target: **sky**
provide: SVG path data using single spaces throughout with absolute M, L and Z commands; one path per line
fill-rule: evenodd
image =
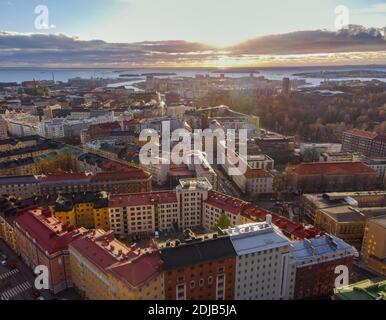
M 345 5 L 349 10 L 349 23 L 367 27 L 382 28 L 386 27 L 386 1 L 372 0 L 234 0 L 79 0 L 0 0 L 0 31 L 7 32 L 6 37 L 0 37 L 0 47 L 3 51 L 3 62 L 7 64 L 23 63 L 28 64 L 28 55 L 15 56 L 14 52 L 19 49 L 17 44 L 13 49 L 10 44 L 11 32 L 20 42 L 20 35 L 64 35 L 82 42 L 87 47 L 92 40 L 102 40 L 107 43 L 137 43 L 146 41 L 157 42 L 175 40 L 202 44 L 206 48 L 200 48 L 199 55 L 208 54 L 210 49 L 216 51 L 216 56 L 212 56 L 214 64 L 227 65 L 248 63 L 248 54 L 253 55 L 252 63 L 262 63 L 275 60 L 269 55 L 274 55 L 278 62 L 283 55 L 289 55 L 283 63 L 294 61 L 293 54 L 323 54 L 319 56 L 306 57 L 310 63 L 317 63 L 316 60 L 332 60 L 325 53 L 334 53 L 333 62 L 347 59 L 346 52 L 361 52 L 365 51 L 358 44 L 337 54 L 332 46 L 330 51 L 323 48 L 319 51 L 301 50 L 296 53 L 293 49 L 281 52 L 278 58 L 277 48 L 271 52 L 253 52 L 249 49 L 235 54 L 233 49 L 248 40 L 271 35 L 281 35 L 301 31 L 327 30 L 331 32 L 337 32 L 335 24 L 337 17 L 335 10 L 338 5 Z M 48 10 L 48 29 L 37 29 L 35 23 L 39 13 L 34 12 L 38 5 L 44 5 Z M 374 62 L 383 61 L 384 54 L 380 53 L 372 58 Z M 232 47 L 232 54 L 227 56 L 220 52 L 228 52 Z M 1 46 L 4 39 L 9 46 Z M 376 52 L 382 52 L 382 48 L 377 47 Z M 127 63 L 135 63 L 133 58 Z M 368 52 L 374 53 L 374 47 Z M 369 53 L 363 59 L 369 59 Z M 189 57 L 189 63 L 195 59 Z M 138 64 L 144 63 L 140 58 Z M 18 58 L 24 61 L 14 61 Z M 156 59 L 151 63 L 158 63 Z

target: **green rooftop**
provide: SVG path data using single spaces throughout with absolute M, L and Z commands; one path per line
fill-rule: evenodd
M 351 285 L 341 289 L 335 289 L 335 295 L 338 299 L 343 300 L 386 300 L 386 280 L 378 282 L 375 282 L 369 279 Z

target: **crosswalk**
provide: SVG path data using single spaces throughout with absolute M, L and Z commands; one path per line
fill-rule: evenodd
M 15 270 L 12 270 L 6 273 L 0 275 L 0 280 L 3 280 L 13 275 L 18 273 L 20 271 L 17 269 L 13 269 Z
M 13 288 L 3 292 L 1 295 L 1 300 L 9 300 L 32 288 L 32 284 L 31 286 L 30 282 L 27 281 L 25 282 L 20 284 Z

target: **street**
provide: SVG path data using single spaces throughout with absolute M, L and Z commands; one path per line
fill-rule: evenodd
M 36 290 L 34 287 L 35 276 L 31 269 L 8 247 L 8 245 L 0 239 L 0 253 L 7 256 L 7 266 L 0 266 L 0 300 L 35 300 L 39 299 L 50 300 L 55 299 L 78 300 L 81 298 L 73 290 L 67 290 L 59 295 L 56 296 L 47 290 Z

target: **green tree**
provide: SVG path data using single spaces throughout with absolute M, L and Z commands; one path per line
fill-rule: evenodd
M 224 213 L 220 216 L 220 217 L 218 222 L 216 226 L 221 229 L 226 229 L 230 227 L 231 225 L 231 221 L 229 217 Z

